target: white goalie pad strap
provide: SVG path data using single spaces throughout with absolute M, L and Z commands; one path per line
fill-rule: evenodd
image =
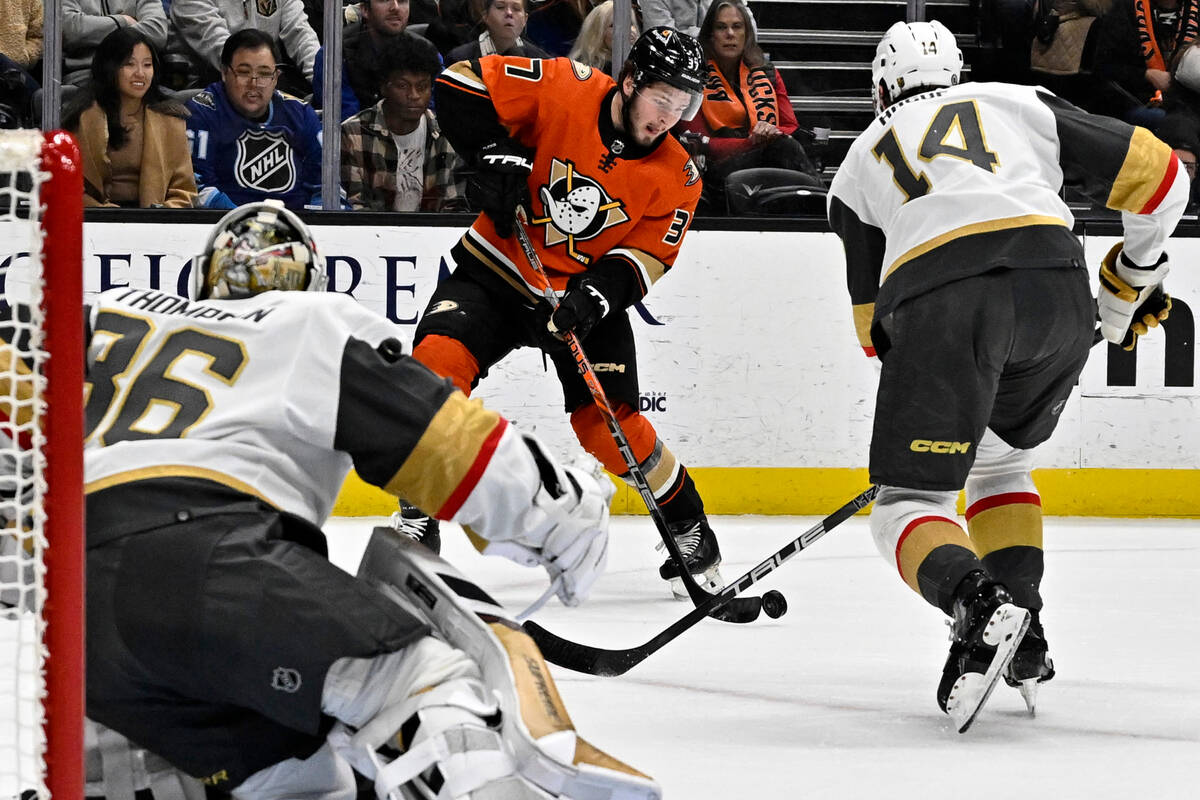
M 459 727 L 420 742 L 393 761 L 386 763 L 377 755 L 373 755 L 377 769 L 374 781 L 377 797 L 386 800 L 401 787 L 414 781 L 436 764 L 444 781 L 437 794 L 438 798 L 457 798 L 465 796 L 493 782 L 516 775 L 516 771 L 511 758 L 503 751 L 499 734 L 486 729 Z
M 413 642 L 401 650 L 368 658 L 344 658 L 336 660 L 327 673 L 322 694 L 322 711 L 360 730 L 384 708 L 401 705 L 409 696 L 426 687 L 439 685 L 457 678 L 479 676 L 478 666 L 462 652 L 437 639 L 427 636 Z M 393 731 L 384 731 L 385 736 Z
M 373 751 L 387 742 L 409 718 L 421 711 L 439 706 L 450 706 L 461 709 L 477 718 L 480 725 L 484 725 L 482 718 L 493 716 L 499 711 L 499 705 L 479 680 L 463 678 L 445 683 L 410 697 L 401 704 L 383 709 L 378 715 L 356 733 L 353 739 L 355 744 Z
M 117 732 L 86 718 L 85 723 L 85 792 L 87 797 L 100 797 L 106 800 L 134 800 L 136 792 L 149 789 L 154 800 L 203 800 L 206 792 L 199 781 L 181 772 L 160 757 L 139 747 Z

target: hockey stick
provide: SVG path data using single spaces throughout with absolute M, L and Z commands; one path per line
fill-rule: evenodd
M 669 528 L 656 499 L 624 433 L 602 386 L 574 331 L 566 331 L 564 337 L 583 379 L 611 434 L 637 490 L 642 498 L 674 563 L 694 605 L 699 606 L 710 602 L 713 595 L 698 585 L 686 566 L 686 562 Z M 557 308 L 559 300 L 552 287 L 548 276 L 532 244 L 526 226 L 525 210 L 519 205 L 514 216 L 514 229 L 527 261 L 543 283 L 543 295 L 552 308 Z M 762 610 L 762 599 L 758 597 L 732 599 L 733 595 L 728 596 L 729 603 L 713 603 L 708 609 L 716 619 L 734 623 L 747 623 L 756 620 Z
M 875 497 L 879 487 L 871 486 L 844 505 L 774 553 L 640 646 L 622 650 L 607 649 L 576 643 L 557 636 L 534 622 L 525 622 L 523 626 L 539 647 L 547 661 L 571 670 L 601 676 L 614 676 L 623 674 L 703 619 L 711 610 L 730 598 L 734 598 L 845 520 L 870 504 Z

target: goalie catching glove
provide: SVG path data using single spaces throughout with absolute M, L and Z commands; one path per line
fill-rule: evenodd
M 500 555 L 526 566 L 541 566 L 545 568 L 561 602 L 568 606 L 577 606 L 586 599 L 595 581 L 605 569 L 607 558 L 609 503 L 616 487 L 599 472 L 595 461 L 588 467 L 575 464 L 562 466 L 549 456 L 535 437 L 522 432 L 521 437 L 533 456 L 541 481 L 527 510 L 517 525 L 502 534 L 491 531 L 485 542 L 473 537 L 482 553 L 489 555 Z
M 1097 300 L 1101 334 L 1104 338 L 1126 350 L 1134 350 L 1138 338 L 1167 318 L 1171 308 L 1171 298 L 1162 289 L 1162 282 L 1169 270 L 1168 257 L 1164 252 L 1152 267 L 1143 267 L 1133 263 L 1125 256 L 1121 242 L 1112 247 L 1104 259 L 1099 270 L 1100 289 Z
M 472 206 L 481 210 L 491 219 L 498 234 L 503 238 L 510 238 L 513 233 L 514 216 L 518 205 L 526 204 L 529 198 L 527 181 L 533 167 L 534 160 L 533 151 L 508 138 L 495 140 L 484 145 L 477 154 L 475 161 L 476 171 L 468 180 L 466 190 L 467 197 Z

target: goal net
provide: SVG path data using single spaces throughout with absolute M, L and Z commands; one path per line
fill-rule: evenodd
M 83 377 L 82 284 L 82 178 L 77 146 L 66 133 L 0 130 L 0 798 L 79 800 L 83 792 L 83 524 L 82 503 Z

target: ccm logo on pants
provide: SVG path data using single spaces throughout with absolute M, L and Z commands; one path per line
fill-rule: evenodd
M 966 453 L 972 443 L 968 442 L 935 441 L 920 439 L 915 439 L 910 444 L 910 450 L 914 452 L 925 452 L 937 454 L 947 454 Z

